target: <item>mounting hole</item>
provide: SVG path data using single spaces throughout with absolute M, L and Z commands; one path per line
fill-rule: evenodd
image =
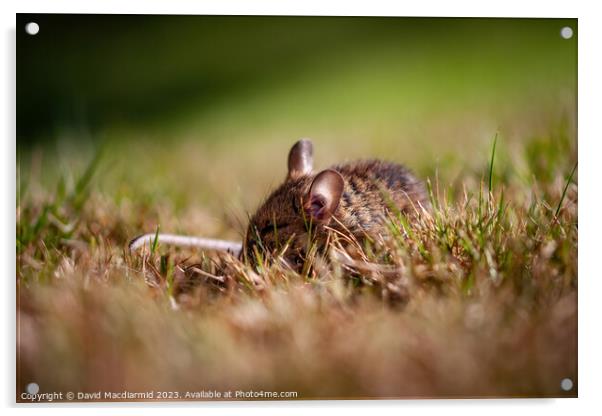
M 36 383 L 34 382 L 27 384 L 26 389 L 27 393 L 34 395 L 38 393 L 39 391 L 39 385 Z
M 561 37 L 565 39 L 569 39 L 573 37 L 573 30 L 571 27 L 567 26 L 565 27 L 563 27 L 560 32 Z
M 37 23 L 33 22 L 30 22 L 25 25 L 25 31 L 30 35 L 36 35 L 39 31 L 39 26 Z
M 573 381 L 569 378 L 565 378 L 561 381 L 560 385 L 563 391 L 568 391 L 572 390 L 573 386 Z

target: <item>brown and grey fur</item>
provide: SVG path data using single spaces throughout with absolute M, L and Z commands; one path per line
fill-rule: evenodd
M 283 184 L 272 192 L 250 220 L 243 249 L 247 258 L 254 259 L 256 250 L 271 253 L 279 253 L 288 246 L 287 251 L 281 253 L 291 266 L 298 267 L 303 262 L 309 242 L 323 245 L 330 231 L 341 235 L 350 235 L 359 242 L 385 234 L 387 214 L 392 211 L 401 212 L 410 217 L 418 215 L 430 207 L 423 184 L 404 166 L 379 160 L 362 160 L 333 166 L 316 174 L 312 170 L 312 143 L 308 140 L 301 140 L 294 145 L 289 154 L 289 168 L 287 177 Z
M 386 234 L 386 217 L 392 211 L 401 212 L 411 218 L 429 209 L 429 202 L 423 184 L 405 167 L 395 163 L 378 160 L 365 160 L 335 165 L 316 174 L 313 170 L 313 146 L 310 140 L 304 139 L 294 144 L 288 155 L 288 172 L 284 183 L 274 190 L 251 217 L 243 243 L 163 234 L 158 235 L 159 242 L 171 244 L 195 246 L 205 249 L 226 250 L 236 253 L 254 263 L 259 253 L 266 258 L 280 253 L 290 266 L 298 269 L 303 263 L 310 243 L 315 243 L 322 249 L 329 234 L 333 232 L 349 236 L 359 242 Z M 146 234 L 131 241 L 129 249 L 133 250 L 153 241 L 154 234 Z

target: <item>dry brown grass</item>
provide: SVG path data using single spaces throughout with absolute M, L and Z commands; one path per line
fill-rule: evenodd
M 402 218 L 391 218 L 391 232 L 379 245 L 356 252 L 353 260 L 345 259 L 333 243 L 330 257 L 313 257 L 311 271 L 301 276 L 277 264 L 256 270 L 225 254 L 208 254 L 160 246 L 156 252 L 131 255 L 124 250 L 133 230 L 142 230 L 159 209 L 163 218 L 177 215 L 172 205 L 151 209 L 143 202 L 108 197 L 105 193 L 92 190 L 86 178 L 59 197 L 48 190 L 47 197 L 22 197 L 18 207 L 17 287 L 18 291 L 18 395 L 31 380 L 41 385 L 41 391 L 156 391 L 235 390 L 296 391 L 299 398 L 488 397 L 576 396 L 577 384 L 569 393 L 561 390 L 560 381 L 567 377 L 577 382 L 577 174 L 565 186 L 577 153 L 567 138 L 526 143 L 523 162 L 532 170 L 531 180 L 521 182 L 506 179 L 503 165 L 494 173 L 494 189 L 489 193 L 481 172 L 466 172 L 454 182 L 463 184 L 452 191 L 438 178 L 432 178 L 433 214 L 409 225 Z

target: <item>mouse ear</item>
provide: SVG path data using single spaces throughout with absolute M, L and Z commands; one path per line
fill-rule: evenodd
M 313 164 L 313 146 L 311 140 L 307 139 L 301 139 L 294 144 L 289 153 L 288 160 L 288 174 L 287 179 L 295 179 L 312 172 Z
M 330 168 L 319 173 L 314 179 L 311 185 L 308 197 L 304 205 L 305 210 L 313 220 L 320 222 L 328 221 L 332 216 L 338 207 L 344 188 L 344 179 L 340 173 Z

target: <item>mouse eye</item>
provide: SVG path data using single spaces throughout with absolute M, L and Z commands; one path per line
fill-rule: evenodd
M 269 224 L 263 227 L 259 230 L 259 234 L 262 235 L 273 232 L 278 230 L 283 229 L 289 226 L 289 224 L 283 223 L 281 224 Z
M 292 204 L 293 210 L 298 216 L 301 212 L 301 207 L 300 200 L 298 200 L 295 196 L 292 200 Z

